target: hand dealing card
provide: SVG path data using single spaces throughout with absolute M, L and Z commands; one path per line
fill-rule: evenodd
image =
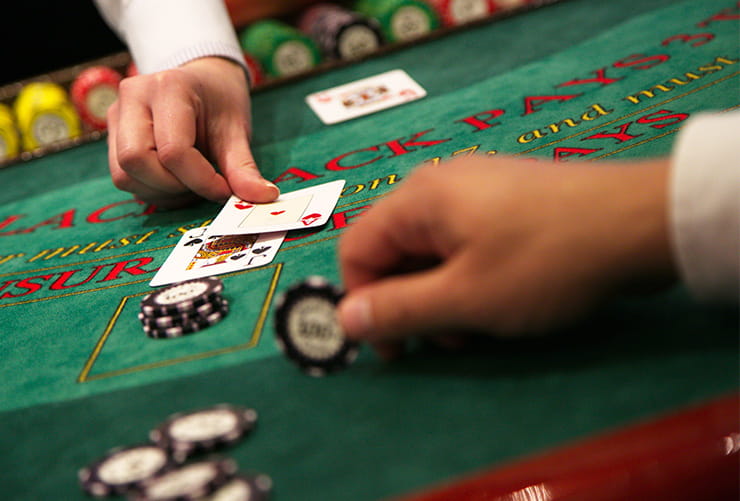
M 306 102 L 325 124 L 334 124 L 376 112 L 422 98 L 426 95 L 426 91 L 403 70 L 394 70 L 385 73 L 312 94 L 306 97 Z
M 196 228 L 185 233 L 151 281 L 149 285 L 154 287 L 192 279 L 244 270 L 268 264 L 273 260 L 284 239 L 286 232 L 242 235 L 206 235 L 207 228 Z
M 246 202 L 234 196 L 230 198 L 206 231 L 207 235 L 219 234 L 224 235 L 268 233 L 272 232 L 311 228 L 325 224 L 334 209 L 345 183 L 344 179 L 283 194 L 274 202 L 263 204 Z

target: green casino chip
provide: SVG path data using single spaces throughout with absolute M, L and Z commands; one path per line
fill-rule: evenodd
M 387 40 L 391 42 L 401 42 L 419 38 L 431 32 L 440 26 L 439 16 L 432 6 L 421 0 L 359 0 L 355 5 L 355 10 L 365 15 L 376 19 L 380 24 Z
M 295 28 L 279 21 L 269 19 L 256 22 L 249 26 L 240 33 L 240 42 L 243 49 L 259 61 L 266 73 L 274 77 L 286 77 L 306 72 L 320 63 L 321 59 L 321 54 L 319 49 L 312 39 Z

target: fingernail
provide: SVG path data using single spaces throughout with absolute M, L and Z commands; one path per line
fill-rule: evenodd
M 344 331 L 346 336 L 351 339 L 358 339 L 367 337 L 372 331 L 372 312 L 370 302 L 366 297 L 360 296 L 348 296 L 340 305 L 338 313 L 340 325 Z
M 266 187 L 271 188 L 273 188 L 279 191 L 279 188 L 273 183 L 265 179 L 263 179 L 263 183 Z

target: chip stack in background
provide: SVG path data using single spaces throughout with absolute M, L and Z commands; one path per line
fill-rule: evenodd
M 318 45 L 327 59 L 339 59 L 346 60 L 357 59 L 377 51 L 384 42 L 384 38 L 379 24 L 376 20 L 333 3 L 318 3 L 302 12 L 297 24 L 299 29 L 311 37 Z
M 14 102 L 13 107 L 21 136 L 24 150 L 29 151 L 66 140 L 78 137 L 82 131 L 79 117 L 66 91 L 61 85 L 51 82 L 33 82 L 26 85 L 20 90 Z
M 0 103 L 0 163 L 14 159 L 20 152 L 20 139 L 13 113 L 10 107 L 4 104 Z
M 421 0 L 358 0 L 354 7 L 354 10 L 377 20 L 380 24 L 387 41 L 392 42 L 403 42 L 423 37 L 439 27 L 440 21 L 438 14 L 430 4 Z
M 266 19 L 255 23 L 242 30 L 239 37 L 242 49 L 256 58 L 270 77 L 286 77 L 300 74 L 308 71 L 318 65 L 321 61 L 321 52 L 312 39 L 297 29 L 281 21 Z
M 200 331 L 221 321 L 229 313 L 229 302 L 222 296 L 223 284 L 217 277 L 208 277 L 169 285 L 144 297 L 141 302 L 141 310 L 138 315 L 144 331 L 149 337 L 154 339 L 175 338 Z
M 455 26 L 481 19 L 487 18 L 496 10 L 496 6 L 493 0 L 427 0 L 436 10 L 445 26 Z
M 96 130 L 107 130 L 106 114 L 109 107 L 117 98 L 119 85 L 122 79 L 121 74 L 108 66 L 98 65 L 88 68 L 79 73 L 70 87 L 70 95 L 80 117 L 84 123 Z

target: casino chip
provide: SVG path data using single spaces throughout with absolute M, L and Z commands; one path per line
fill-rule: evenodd
M 318 65 L 321 60 L 321 54 L 318 48 L 311 38 L 289 25 L 280 21 L 269 19 L 265 19 L 252 24 L 242 31 L 239 38 L 243 50 L 253 56 L 259 61 L 266 73 L 274 77 L 285 77 L 303 73 Z
M 216 406 L 187 413 L 178 413 L 171 416 L 164 422 L 150 432 L 149 437 L 156 444 L 169 451 L 177 458 L 185 458 L 197 453 L 211 452 L 217 448 L 235 444 L 255 427 L 257 420 L 257 412 L 252 409 L 225 404 L 221 404 Z
M 251 475 L 240 473 L 210 496 L 209 496 L 202 501 L 267 501 L 272 491 L 272 479 L 268 476 L 263 474 Z
M 247 69 L 250 82 L 251 88 L 257 87 L 264 83 L 265 79 L 264 69 L 262 67 L 259 61 L 253 56 L 247 52 L 243 52 L 243 54 Z
M 223 283 L 215 276 L 173 284 L 144 297 L 138 317 L 147 336 L 157 339 L 170 338 L 175 338 L 200 331 L 221 321 L 229 313 L 229 302 L 221 296 L 223 289 Z
M 428 0 L 431 5 L 434 6 L 443 22 L 447 26 L 454 26 L 480 19 L 484 19 L 492 14 L 496 8 L 495 4 L 490 0 Z
M 296 363 L 303 371 L 313 376 L 321 376 L 346 367 L 353 362 L 359 351 L 358 344 L 345 338 L 336 318 L 336 307 L 343 293 L 322 277 L 312 276 L 306 280 L 289 288 L 277 301 L 275 320 L 276 342 L 285 355 Z
M 228 312 L 229 304 L 225 298 L 217 297 L 215 299 L 195 307 L 189 312 L 170 315 L 147 315 L 142 312 L 138 312 L 138 317 L 144 327 L 158 329 L 167 328 L 185 324 L 189 322 L 197 322 L 206 318 L 210 315 L 217 312 L 224 315 Z
M 318 44 L 325 56 L 329 58 L 346 60 L 359 58 L 374 52 L 382 45 L 384 41 L 380 26 L 376 20 L 334 4 L 322 4 L 314 5 L 303 12 L 298 22 L 299 29 L 311 37 Z
M 14 116 L 9 106 L 0 103 L 0 164 L 4 161 L 14 159 L 20 152 L 20 140 Z
M 359 0 L 355 6 L 357 11 L 378 21 L 387 40 L 391 42 L 402 42 L 418 38 L 428 34 L 439 27 L 439 16 L 431 5 L 425 1 L 419 0 Z
M 230 459 L 216 459 L 188 464 L 169 471 L 163 474 L 149 479 L 141 484 L 130 498 L 137 501 L 176 501 L 199 500 L 216 492 L 230 481 L 235 476 L 237 469 L 236 463 Z
M 207 277 L 173 284 L 165 287 L 144 297 L 141 302 L 141 310 L 144 315 L 152 317 L 158 315 L 167 315 L 188 314 L 198 307 L 218 299 L 223 291 L 223 283 L 217 277 Z
M 145 444 L 113 449 L 102 458 L 86 467 L 79 470 L 78 477 L 82 489 L 87 493 L 96 497 L 103 497 L 123 494 L 139 487 L 147 480 L 172 468 L 175 464 L 165 449 L 154 444 Z
M 58 142 L 74 138 L 81 134 L 80 119 L 64 88 L 54 82 L 33 82 L 26 85 L 21 89 L 13 103 L 13 107 L 25 150 L 29 151 Z
M 83 70 L 73 82 L 70 88 L 70 94 L 73 102 L 82 120 L 94 129 L 103 130 L 107 128 L 106 114 L 109 107 L 117 98 L 119 85 L 123 77 L 116 71 L 108 66 L 98 65 Z

